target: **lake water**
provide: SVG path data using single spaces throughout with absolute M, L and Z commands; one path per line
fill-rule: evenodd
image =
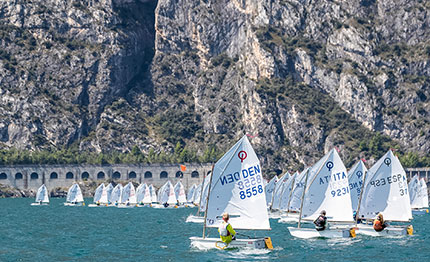
M 70 207 L 63 206 L 64 199 L 51 199 L 50 206 L 29 206 L 35 199 L 0 199 L 0 261 L 188 261 L 247 261 L 251 260 L 268 261 L 428 261 L 430 257 L 430 214 L 416 216 L 412 222 L 415 231 L 413 236 L 385 238 L 376 238 L 359 236 L 354 239 L 329 240 L 325 239 L 303 240 L 293 238 L 288 232 L 286 224 L 280 224 L 275 220 L 271 220 L 272 231 L 257 232 L 257 236 L 271 236 L 274 247 L 273 251 L 261 250 L 240 250 L 222 251 L 218 250 L 200 251 L 190 247 L 189 236 L 202 236 L 202 224 L 185 223 L 186 216 L 196 213 L 196 208 L 168 209 L 136 208 L 128 209 L 108 208 Z M 216 231 L 211 229 L 211 236 L 217 236 Z M 242 232 L 254 236 L 254 232 Z M 85 200 L 90 204 L 90 199 Z

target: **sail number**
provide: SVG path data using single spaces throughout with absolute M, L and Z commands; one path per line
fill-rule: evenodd
M 389 176 L 385 178 L 377 179 L 373 181 L 370 181 L 369 185 L 376 187 L 383 186 L 388 184 L 397 183 L 395 182 L 401 183 L 402 181 L 401 182 L 402 175 L 400 174 L 396 174 L 398 175 Z
M 331 193 L 332 197 L 341 196 L 349 193 L 349 187 L 344 187 L 336 190 L 332 190 Z
M 256 175 L 258 176 L 248 178 L 237 182 L 239 189 L 240 190 L 239 195 L 241 199 L 249 198 L 258 194 L 260 194 L 264 192 L 262 185 L 261 186 L 262 180 L 261 175 Z

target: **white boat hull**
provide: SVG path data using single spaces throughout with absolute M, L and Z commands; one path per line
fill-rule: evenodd
M 424 208 L 422 209 L 412 209 L 412 215 L 421 215 L 429 213 L 429 209 L 428 208 Z
M 82 203 L 70 203 L 66 202 L 65 204 L 64 202 L 64 206 L 82 206 L 86 204 Z
M 152 206 L 152 208 L 161 209 L 169 209 L 178 208 L 178 206 L 174 205 L 170 205 L 166 207 L 164 205 L 160 204 L 152 204 L 151 208 Z
M 299 219 L 299 214 L 290 214 L 286 215 L 281 215 L 280 219 L 277 221 L 280 223 L 298 223 Z M 306 222 L 308 221 L 304 221 L 302 222 Z
M 45 206 L 49 205 L 49 203 L 31 203 L 31 206 Z
M 88 207 L 106 207 L 109 205 L 107 204 L 98 204 L 100 205 L 94 204 L 89 204 Z
M 278 219 L 282 216 L 281 215 L 279 211 L 276 211 L 270 212 L 270 210 L 268 214 L 270 219 Z
M 189 215 L 186 220 L 187 223 L 203 223 L 204 221 L 204 217 L 201 216 Z
M 407 226 L 399 227 L 392 227 L 390 226 L 379 232 L 375 231 L 372 225 L 358 224 L 356 228 L 356 233 L 362 235 L 372 236 L 376 237 L 387 236 L 401 236 L 408 235 L 408 233 Z
M 116 207 L 121 208 L 133 208 L 137 205 L 135 204 L 130 204 L 128 205 L 124 204 L 120 204 Z
M 233 248 L 243 248 L 260 249 L 264 249 L 268 247 L 266 247 L 265 238 L 249 239 L 240 239 L 234 240 L 227 245 L 218 238 L 207 238 L 195 237 L 191 237 L 191 246 L 200 249 L 210 249 L 214 248 L 218 249 Z
M 347 238 L 352 237 L 351 232 L 350 234 L 350 229 L 326 229 L 322 231 L 317 231 L 316 229 L 310 228 L 304 228 L 288 227 L 290 234 L 294 237 L 306 239 L 315 238 Z

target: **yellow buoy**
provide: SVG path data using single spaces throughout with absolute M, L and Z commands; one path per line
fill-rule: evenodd
M 409 235 L 413 235 L 413 226 L 412 225 L 408 225 L 407 228 L 407 234 Z
M 270 237 L 266 237 L 264 240 L 266 245 L 266 248 L 271 249 L 273 249 L 273 245 Z
M 429 209 L 426 209 L 426 213 L 429 213 Z

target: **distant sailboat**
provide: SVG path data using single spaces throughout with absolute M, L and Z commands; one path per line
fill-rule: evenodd
M 117 184 L 113 189 L 109 201 L 111 204 L 109 205 L 115 205 L 116 207 L 119 203 L 121 199 L 123 188 L 122 184 Z
M 78 184 L 76 183 L 75 183 L 69 188 L 66 200 L 67 201 L 63 204 L 66 206 L 76 206 L 85 205 L 83 198 L 82 192 Z
M 274 194 L 276 184 L 278 180 L 278 178 L 276 175 L 265 185 L 266 199 L 266 203 L 269 208 L 272 204 L 273 196 L 273 192 Z
M 412 210 L 412 214 L 415 215 L 425 214 L 429 212 L 428 209 L 429 206 L 428 201 L 428 191 L 427 186 L 423 178 L 421 179 L 420 180 L 418 175 L 415 175 L 411 180 L 408 185 L 410 197 L 410 201 Z
M 290 175 L 287 171 L 281 178 L 280 177 L 277 183 L 276 183 L 272 198 L 272 204 L 269 209 L 270 210 L 269 217 L 273 219 L 278 219 L 280 218 L 280 214 L 279 210 L 281 202 L 281 198 L 288 180 L 292 177 Z
M 199 249 L 217 248 L 222 249 L 227 248 L 271 248 L 271 243 L 270 238 L 260 238 L 238 239 L 234 240 L 228 244 L 223 242 L 218 238 L 209 238 L 206 234 L 206 227 L 212 227 L 217 228 L 222 222 L 222 214 L 227 211 L 230 215 L 229 222 L 235 230 L 245 229 L 248 230 L 270 230 L 270 226 L 266 203 L 263 180 L 260 163 L 253 149 L 246 136 L 243 136 L 214 166 L 208 189 L 208 201 L 205 212 L 205 219 L 203 229 L 203 237 L 190 237 L 191 245 Z
M 156 191 L 153 185 L 151 184 L 149 187 L 150 192 L 151 196 L 151 203 L 157 203 L 158 199 L 156 192 Z
M 211 174 L 207 175 L 209 176 L 204 177 L 203 183 L 198 186 L 196 192 L 196 198 L 194 203 L 199 205 L 198 206 L 198 207 L 196 215 L 189 215 L 186 220 L 187 223 L 203 223 L 204 221 L 204 217 L 200 214 L 205 211 L 206 201 L 208 192 L 210 177 L 211 179 Z
M 192 204 L 193 204 L 194 196 L 197 187 L 196 184 L 194 184 L 188 189 L 187 196 L 187 203 Z
M 309 168 L 305 168 L 301 173 L 297 174 L 293 178 L 295 179 L 292 181 L 292 187 L 289 198 L 287 204 L 287 208 L 283 211 L 287 212 L 283 213 L 278 221 L 280 223 L 297 223 L 299 220 L 299 214 L 300 208 L 302 201 L 303 191 L 305 186 L 305 182 L 307 171 L 308 173 Z M 308 221 L 304 221 L 305 223 Z
M 348 174 L 349 185 L 351 193 L 351 199 L 353 211 L 357 211 L 358 205 L 359 200 L 361 192 L 361 189 L 363 185 L 363 178 L 364 176 L 367 172 L 368 171 L 362 160 L 361 160 L 355 164 L 350 170 Z
M 45 185 L 43 184 L 44 185 L 40 186 L 37 192 L 36 196 L 35 203 L 30 204 L 33 206 L 45 205 L 48 205 L 49 203 L 48 191 Z
M 118 207 L 123 208 L 130 208 L 135 207 L 137 203 L 135 187 L 130 181 L 123 189 Z
M 142 184 L 141 184 L 136 191 L 137 201 L 137 203 L 141 206 L 143 206 L 151 204 L 152 200 L 151 199 L 151 194 L 150 189 L 147 185 L 146 183 Z
M 378 213 L 382 213 L 385 221 L 409 222 L 412 217 L 406 174 L 398 158 L 397 158 L 390 149 L 386 154 L 377 161 L 368 171 L 364 179 L 361 200 L 359 203 L 357 212 L 360 219 L 373 220 Z M 392 226 L 386 227 L 382 232 L 376 232 L 371 225 L 357 224 L 357 233 L 373 236 L 404 235 L 413 233 L 412 226 Z
M 181 205 L 183 205 L 187 203 L 186 195 L 185 193 L 185 189 L 183 185 L 179 180 L 176 185 L 174 187 L 175 196 L 178 204 Z
M 96 188 L 96 189 L 93 200 L 93 204 L 89 204 L 88 207 L 96 207 L 105 206 L 108 204 L 108 200 L 107 189 L 103 183 Z
M 158 203 L 160 204 L 156 204 L 152 205 L 152 207 L 157 208 L 166 208 L 170 207 L 171 208 L 176 207 L 177 201 L 175 195 L 174 188 L 171 182 L 169 181 L 168 181 L 159 189 L 158 194 Z

